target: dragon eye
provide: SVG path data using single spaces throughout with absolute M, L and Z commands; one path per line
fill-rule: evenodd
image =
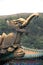
M 15 22 L 13 23 L 17 24 L 19 23 Z

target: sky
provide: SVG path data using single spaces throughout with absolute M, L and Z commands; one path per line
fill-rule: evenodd
M 43 0 L 0 0 L 0 15 L 7 15 L 19 13 L 28 13 L 41 12 L 43 13 Z

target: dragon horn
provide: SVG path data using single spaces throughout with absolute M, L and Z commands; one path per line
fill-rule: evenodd
M 33 13 L 35 14 L 30 15 L 25 21 L 22 25 L 22 27 L 26 26 L 30 21 L 33 17 L 38 16 L 40 15 L 37 13 Z

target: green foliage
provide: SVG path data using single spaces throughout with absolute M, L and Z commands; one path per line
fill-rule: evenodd
M 26 29 L 29 33 L 28 33 L 27 37 L 24 33 L 23 36 L 21 43 L 25 46 L 32 48 L 34 48 L 43 49 L 43 19 L 39 17 L 38 18 L 34 17 L 36 18 L 32 19 L 30 23 Z

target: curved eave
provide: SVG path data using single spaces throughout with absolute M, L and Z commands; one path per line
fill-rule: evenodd
M 19 58 L 20 57 L 16 58 L 15 57 L 13 52 L 5 54 L 2 55 L 0 59 L 1 60 L 6 60 L 14 58 L 15 59 L 30 59 L 34 58 L 43 57 L 43 50 L 37 50 L 39 49 L 35 50 L 37 49 L 31 49 L 24 47 L 26 48 L 22 48 L 25 53 L 25 55 L 23 57 Z

